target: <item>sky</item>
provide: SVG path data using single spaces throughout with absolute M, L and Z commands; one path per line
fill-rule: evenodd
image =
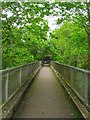
M 59 16 L 55 16 L 49 15 L 51 16 L 45 16 L 44 19 L 48 21 L 48 26 L 50 27 L 50 31 L 52 31 L 57 28 L 59 28 L 59 25 L 56 24 L 57 19 L 61 17 Z M 8 11 L 7 13 L 8 17 L 12 16 L 14 14 L 12 12 Z M 53 9 L 58 12 L 60 9 L 56 8 Z M 51 1 L 47 0 L 45 1 L 54 2 L 56 0 L 49 0 Z M 29 0 L 24 0 L 27 1 Z M 20 0 L 19 2 L 21 3 Z
M 60 26 L 56 25 L 56 21 L 59 17 L 60 19 L 60 16 L 45 16 L 44 19 L 48 21 L 48 26 L 50 27 L 50 31 L 52 31 L 57 28 L 60 28 L 58 27 Z M 9 10 L 7 13 L 8 17 L 12 16 L 13 15 Z
M 56 16 L 58 17 L 54 16 L 45 16 L 44 19 L 47 20 L 48 20 L 48 26 L 50 27 L 51 31 L 52 31 L 57 28 L 59 28 L 58 24 L 57 26 L 56 24 L 56 20 L 60 17 Z

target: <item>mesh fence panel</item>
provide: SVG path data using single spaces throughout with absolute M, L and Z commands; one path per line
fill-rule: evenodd
M 2 84 L 2 89 L 1 87 L 2 91 L 2 104 L 3 104 L 9 100 L 9 98 L 13 96 L 16 91 L 20 88 L 23 82 L 27 80 L 28 77 L 32 75 L 32 73 L 33 73 L 37 70 L 38 70 L 40 66 L 41 68 L 41 63 L 42 62 L 39 61 L 29 64 L 13 68 L 1 71 L 0 72 L 1 73 L 2 73 L 1 77 L 3 78 L 1 78 Z
M 51 65 L 53 66 L 55 70 L 61 74 L 64 79 L 75 92 L 85 103 L 90 105 L 90 96 L 89 98 L 90 92 L 90 71 L 88 71 L 81 69 L 73 67 L 59 63 L 52 61 L 51 60 Z
M 5 101 L 5 96 L 6 86 L 7 74 L 3 74 L 2 77 L 2 105 Z
M 29 77 L 32 73 L 32 65 L 31 63 L 28 67 L 28 75 Z
M 23 83 L 28 77 L 28 66 L 24 66 L 21 70 L 22 70 L 21 79 L 21 83 Z
M 13 69 L 15 70 L 11 70 L 9 73 L 8 87 L 8 97 L 9 97 L 18 89 L 20 85 L 20 80 L 19 82 L 20 78 L 20 70 L 18 69 Z

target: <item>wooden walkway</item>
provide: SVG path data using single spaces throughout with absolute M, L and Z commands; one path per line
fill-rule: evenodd
M 49 67 L 45 66 L 47 67 L 42 67 L 41 69 L 35 78 L 35 81 L 34 79 L 33 83 L 25 96 L 17 111 L 13 117 L 16 118 L 72 118 L 72 114 L 68 104 L 65 98 L 63 90 L 60 83 L 56 77 L 55 76 L 53 72 L 50 67 Z

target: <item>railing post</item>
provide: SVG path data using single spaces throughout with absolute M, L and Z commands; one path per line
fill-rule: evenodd
M 22 68 L 20 68 L 20 87 L 22 83 Z
M 5 90 L 5 101 L 9 100 L 8 99 L 8 83 L 9 77 L 9 73 L 8 71 L 6 77 Z
M 74 84 L 73 73 L 73 69 L 71 67 L 71 80 L 70 80 L 72 88 L 74 88 Z
M 1 109 L 2 101 L 2 72 L 0 72 L 0 107 Z M 0 112 L 1 112 L 1 111 L 0 110 Z
M 84 99 L 86 104 L 88 104 L 88 74 L 86 73 L 84 73 Z
M 29 65 L 27 66 L 28 72 L 28 78 L 29 76 Z
M 32 64 L 32 74 L 33 72 L 33 62 Z
M 2 102 L 2 72 L 0 72 L 0 120 L 4 119 L 2 117 L 2 108 L 1 110 Z
M 29 64 L 28 67 L 28 78 L 30 76 L 29 71 Z

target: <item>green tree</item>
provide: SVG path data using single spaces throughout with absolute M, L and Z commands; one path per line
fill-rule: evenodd
M 34 61 L 37 59 L 41 59 L 42 54 L 41 52 L 43 48 L 42 49 L 43 43 L 43 41 L 47 40 L 47 32 L 49 28 L 48 27 L 47 21 L 46 21 L 43 19 L 45 8 L 46 10 L 45 14 L 49 15 L 48 14 L 49 9 L 48 5 L 47 7 L 48 3 L 44 3 L 42 4 L 38 3 L 18 2 L 2 2 L 2 39 L 2 54 L 3 68 L 16 66 L 17 65 L 23 64 Z M 7 15 L 10 14 L 10 16 Z
M 28 2 L 2 2 L 2 13 L 1 11 L 2 17 L 2 30 L 3 36 L 2 34 L 3 62 L 3 68 L 10 67 L 21 64 L 27 63 L 35 60 L 38 59 L 38 60 L 45 56 L 49 54 L 56 60 L 63 62 L 70 63 L 71 65 L 84 66 L 85 60 L 86 60 L 89 61 L 88 62 L 86 66 L 89 66 L 90 62 L 90 2 L 56 2 L 52 3 L 46 2 L 41 3 L 39 2 L 32 2 L 34 3 Z M 44 20 L 44 17 L 50 15 L 54 16 L 58 16 L 57 22 L 60 26 L 61 23 L 63 25 L 60 30 L 56 30 L 56 31 L 51 33 L 52 38 L 51 40 L 47 40 L 47 32 L 49 29 L 47 21 Z M 87 54 L 87 49 L 86 47 L 81 44 L 80 43 L 84 43 L 85 42 L 85 45 L 88 43 L 88 51 L 89 57 L 88 55 L 88 60 L 87 59 L 87 55 L 83 57 L 85 57 L 86 58 L 82 63 L 82 57 L 80 58 L 79 56 L 82 56 L 82 52 L 78 54 L 78 47 L 77 45 L 79 42 L 79 47 L 82 45 L 81 51 L 85 49 L 82 49 L 85 47 L 86 53 L 84 50 L 83 53 Z M 69 24 L 69 22 L 64 24 L 67 20 L 68 19 L 70 19 L 76 23 Z M 72 59 L 69 59 L 68 56 L 69 52 Z M 74 46 L 76 46 L 77 47 L 73 50 Z M 77 62 L 77 63 L 74 62 L 75 58 Z M 78 28 L 81 26 L 82 30 Z M 81 65 L 79 65 L 80 61 L 81 59 Z M 8 13 L 10 13 L 10 16 L 8 16 Z M 86 41 L 86 37 L 88 41 L 87 43 Z M 76 34 L 76 31 L 80 31 L 78 32 Z M 77 58 L 77 53 L 78 55 L 78 57 Z M 84 42 L 80 42 L 83 41 L 85 41 Z M 22 60 L 22 61 L 19 60 L 23 59 Z M 75 30 L 74 28 L 75 25 Z
M 58 15 L 60 15 L 60 18 L 58 18 L 57 24 L 60 24 L 68 20 L 69 19 L 71 19 L 73 22 L 73 19 L 75 23 L 78 24 L 78 23 L 84 28 L 86 32 L 88 37 L 87 36 L 88 46 L 88 57 L 87 61 L 88 65 L 88 69 L 90 69 L 90 1 L 85 1 L 87 2 L 58 2 L 60 3 L 54 2 L 53 4 L 54 8 L 58 8 L 57 16 Z
M 54 44 L 57 51 L 57 53 L 55 57 L 53 58 L 57 61 L 68 64 L 70 65 L 79 67 L 87 69 L 88 67 L 87 58 L 88 58 L 87 54 L 88 56 L 88 48 L 87 35 L 84 28 L 80 26 L 79 22 L 78 24 L 76 24 L 70 21 L 67 21 L 67 22 L 63 24 L 63 26 L 59 29 L 56 30 L 51 33 L 52 39 L 51 37 L 51 41 L 53 39 L 55 42 L 55 44 Z

